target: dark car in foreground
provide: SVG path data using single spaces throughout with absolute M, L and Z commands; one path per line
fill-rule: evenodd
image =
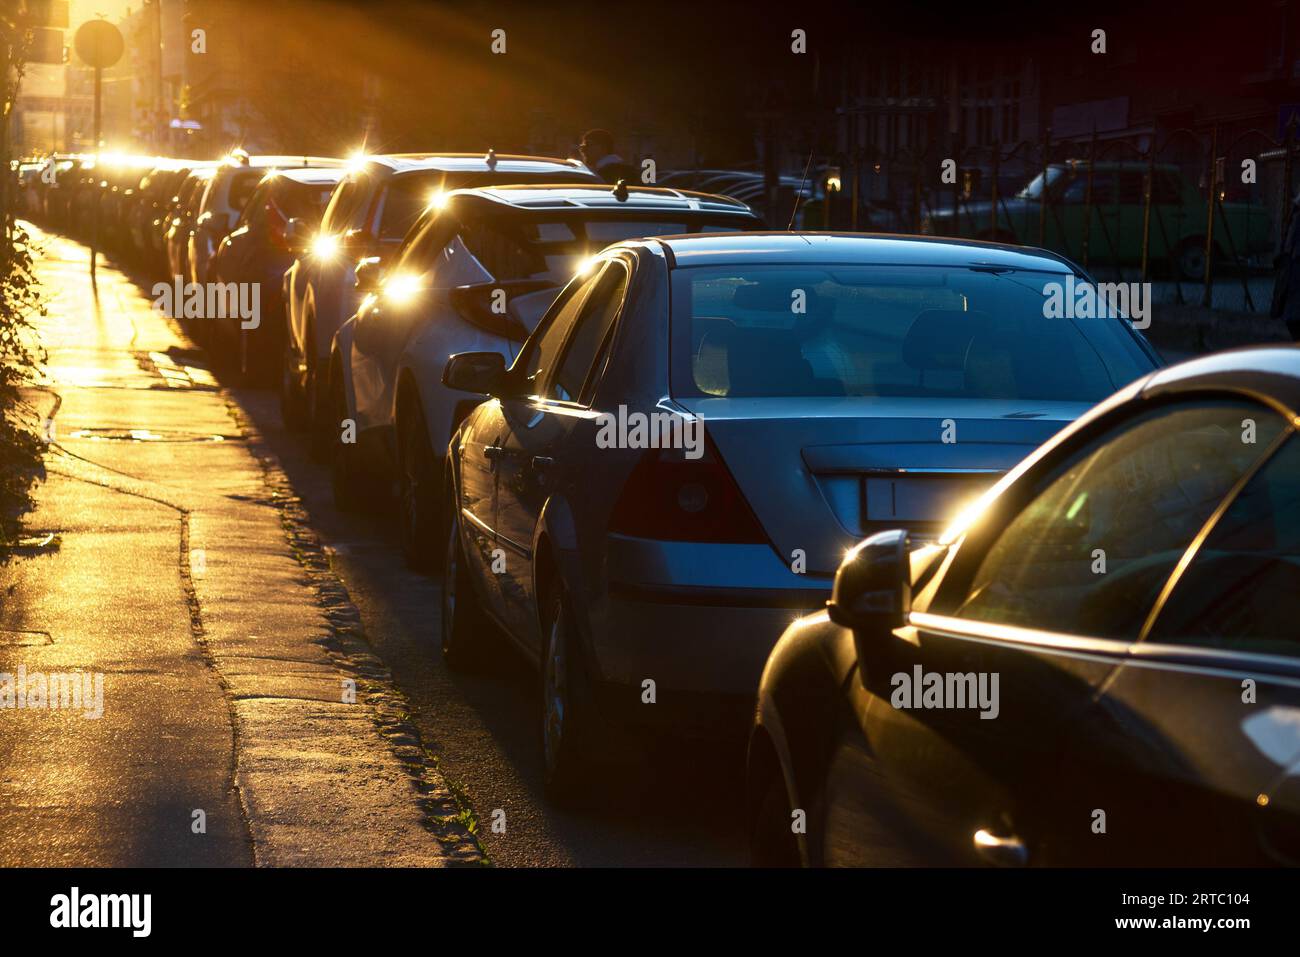
M 932 544 L 917 545 L 903 529 L 868 537 L 841 564 L 827 610 L 791 625 L 776 646 L 764 672 L 749 750 L 747 791 L 754 862 L 761 864 L 854 865 L 1300 865 L 1300 424 L 1300 348 L 1273 346 L 1215 354 L 1158 371 L 1117 392 L 1032 454 Z
M 610 246 L 562 292 L 508 369 L 500 352 L 454 355 L 443 378 L 452 391 L 489 394 L 452 435 L 446 481 L 449 523 L 442 623 L 443 652 L 453 665 L 481 653 L 482 620 L 495 620 L 538 667 L 546 786 L 559 795 L 581 787 L 585 766 L 609 752 L 598 740 L 611 725 L 636 725 L 743 740 L 763 664 L 782 631 L 797 615 L 822 606 L 844 552 L 871 529 L 906 525 L 921 535 L 939 533 L 942 519 L 1094 402 L 1150 371 L 1157 361 L 1122 319 L 1045 320 L 1041 286 L 1073 274 L 1068 263 L 1042 251 L 888 236 L 736 232 L 643 239 Z

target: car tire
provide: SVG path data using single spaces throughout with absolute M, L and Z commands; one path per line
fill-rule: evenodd
M 403 556 L 408 566 L 415 570 L 433 570 L 442 554 L 439 544 L 445 539 L 441 530 L 445 518 L 441 505 L 443 498 L 441 484 L 442 466 L 429 441 L 427 427 L 419 399 L 411 401 L 400 421 L 399 448 L 399 498 Z
M 559 583 L 552 586 L 543 606 L 546 610 L 543 626 L 543 646 L 539 680 L 541 715 L 540 742 L 542 754 L 544 794 L 550 802 L 563 806 L 578 804 L 579 795 L 592 789 L 594 765 L 592 743 L 596 737 L 597 717 L 593 695 L 569 604 Z
M 440 624 L 441 652 L 443 660 L 451 670 L 463 672 L 479 670 L 486 659 L 485 652 L 490 635 L 490 624 L 482 608 L 469 571 L 461 535 L 461 528 L 453 490 L 448 498 L 447 508 L 451 517 L 447 524 L 448 532 L 445 552 Z
M 333 453 L 331 457 L 331 482 L 335 506 L 341 511 L 350 512 L 360 510 L 366 498 L 367 484 L 356 444 L 342 442 L 340 434 L 332 443 Z M 342 380 L 340 375 L 331 389 L 332 400 L 331 405 L 340 422 L 347 417 L 347 409 Z
M 297 385 L 297 358 L 287 336 L 282 353 L 280 390 L 280 408 L 285 426 L 289 431 L 299 432 L 305 429 L 308 423 L 306 403 L 302 392 Z
M 305 340 L 307 351 L 304 395 L 311 456 L 318 461 L 328 461 L 343 419 L 347 417 L 345 405 L 341 414 L 336 415 L 337 410 L 334 398 L 330 393 L 328 378 L 321 375 L 320 361 L 315 352 L 313 330 L 308 326 Z
M 1183 281 L 1202 281 L 1204 277 L 1205 263 L 1205 237 L 1195 237 L 1183 241 L 1177 248 L 1175 255 L 1175 270 L 1178 278 Z
M 779 773 L 773 773 L 768 780 L 758 804 L 750 835 L 750 848 L 751 866 L 764 868 L 799 867 L 801 863 L 797 839 L 792 829 L 791 811 L 784 783 Z

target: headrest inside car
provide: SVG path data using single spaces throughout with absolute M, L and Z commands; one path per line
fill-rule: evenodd
M 902 356 L 907 365 L 917 370 L 963 370 L 966 354 L 973 337 L 990 326 L 991 320 L 987 313 L 974 311 L 946 310 L 927 310 L 920 313 L 909 328 L 902 345 Z

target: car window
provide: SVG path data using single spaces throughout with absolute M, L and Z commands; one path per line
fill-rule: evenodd
M 256 188 L 243 207 L 236 224 L 236 228 L 258 224 L 265 219 L 266 206 L 269 201 L 271 189 L 270 181 L 266 181 Z
M 395 264 L 395 270 L 416 275 L 424 275 L 436 266 L 436 256 L 445 244 L 449 226 L 440 218 L 429 218 L 418 229 L 411 232 L 405 240 Z
M 246 171 L 235 174 L 230 183 L 228 207 L 237 212 L 242 212 L 253 193 L 263 178 L 264 173 L 257 171 Z
M 1181 204 L 1183 200 L 1183 195 L 1177 175 L 1166 171 L 1158 171 L 1154 182 L 1153 203 L 1166 205 L 1175 204 Z
M 1178 581 L 1148 636 L 1150 641 L 1300 657 L 1300 503 L 1300 439 L 1293 437 L 1261 468 L 1229 506 Z
M 1285 426 L 1281 416 L 1250 403 L 1225 401 L 1188 404 L 1151 411 L 1112 430 L 1071 458 L 997 537 L 980 562 L 958 615 L 977 620 L 1094 637 L 1135 640 L 1165 581 L 1216 507 Z
M 336 187 L 322 219 L 322 231 L 335 232 L 346 228 L 351 212 L 357 201 L 358 195 L 363 187 L 349 176 Z
M 601 278 L 601 274 L 597 273 L 571 287 L 572 291 L 562 296 L 563 301 L 558 308 L 530 339 L 523 357 L 525 376 L 529 384 L 526 394 L 541 395 L 542 384 L 551 370 L 590 292 Z
M 994 272 L 962 266 L 890 266 L 810 263 L 806 266 L 742 263 L 723 266 L 680 266 L 672 272 L 672 389 L 675 396 L 771 397 L 846 396 L 963 398 L 1095 402 L 1152 369 L 1153 363 L 1121 321 L 1111 318 L 1049 318 L 1050 295 L 1063 289 L 1063 274 L 1005 268 Z
M 621 263 L 611 261 L 588 297 L 568 342 L 557 372 L 546 385 L 546 395 L 550 398 L 567 402 L 578 402 L 582 396 L 583 387 L 619 311 L 628 283 L 628 272 Z
M 272 181 L 269 200 L 277 209 L 283 219 L 296 218 L 312 226 L 318 224 L 332 193 L 332 185 L 327 183 L 302 183 L 282 177 L 278 180 Z
M 429 177 L 409 176 L 393 178 L 384 190 L 379 217 L 378 236 L 383 239 L 401 239 L 429 205 L 437 189 L 437 181 Z
M 1119 175 L 1119 203 L 1129 205 L 1140 205 L 1144 203 L 1145 183 L 1145 172 L 1138 170 L 1120 170 Z
M 519 280 L 545 277 L 547 269 L 546 260 L 539 246 L 528 242 L 519 229 L 507 221 L 471 218 L 462 224 L 459 237 L 465 248 L 494 279 L 501 280 Z

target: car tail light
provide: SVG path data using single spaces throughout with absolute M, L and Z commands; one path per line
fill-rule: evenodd
M 451 304 L 466 321 L 484 330 L 512 341 L 521 342 L 527 339 L 529 332 L 522 323 L 508 312 L 508 301 L 511 296 L 539 291 L 556 285 L 548 280 L 510 280 L 495 282 L 488 282 L 456 287 L 450 290 L 449 296 Z
M 681 449 L 650 449 L 630 474 L 609 521 L 610 533 L 661 540 L 740 544 L 767 544 L 767 537 L 730 472 L 706 435 L 703 454 L 699 459 L 687 459 Z

